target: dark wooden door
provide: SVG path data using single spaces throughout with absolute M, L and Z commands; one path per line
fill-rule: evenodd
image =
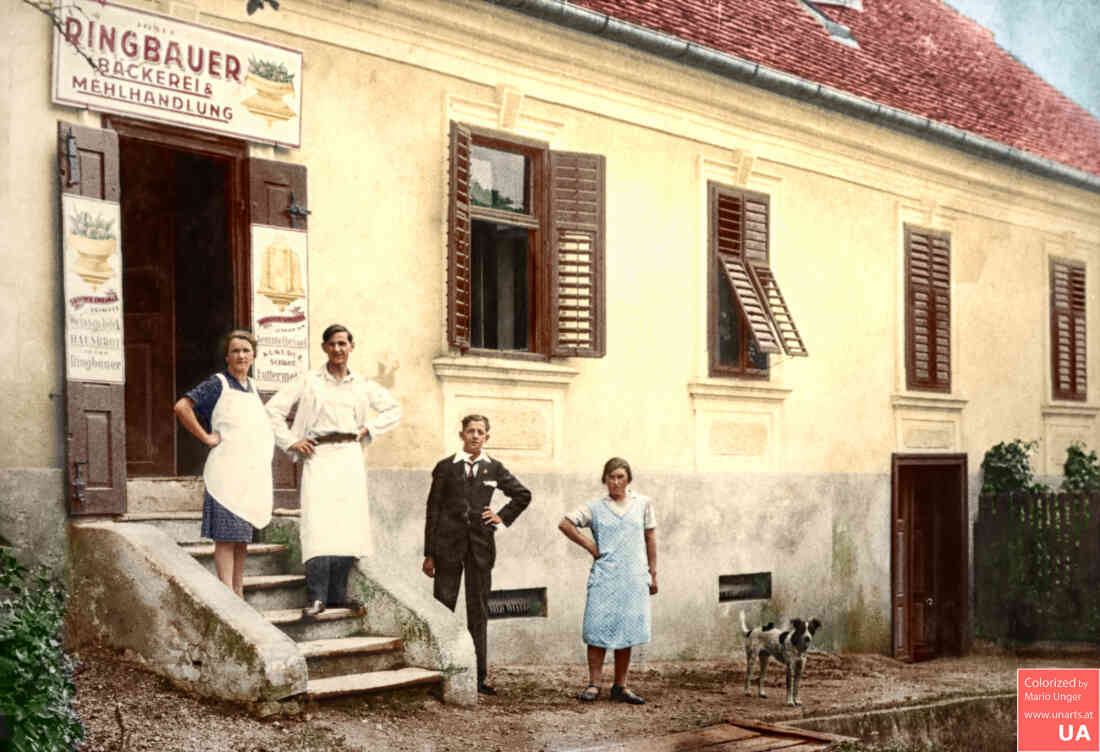
M 127 230 L 123 243 L 123 266 L 125 313 L 127 461 L 128 473 L 135 476 L 175 475 L 175 421 L 170 409 L 175 400 L 175 331 L 174 268 L 177 216 L 171 203 L 176 201 L 172 152 L 145 141 L 123 137 L 122 185 L 128 199 L 123 205 L 123 222 Z
M 125 461 L 124 384 L 80 381 L 66 379 L 66 409 L 67 463 L 69 510 L 71 515 L 122 514 L 126 509 L 126 470 Z M 111 131 L 83 127 L 58 121 L 58 156 L 60 193 L 119 203 L 120 197 L 118 137 Z M 66 267 L 62 259 L 62 274 Z
M 910 471 L 905 493 L 907 505 L 906 513 L 910 523 L 908 552 L 909 556 L 909 633 L 911 637 L 910 651 L 914 662 L 936 658 L 940 653 L 938 614 L 939 593 L 937 587 L 942 578 L 937 570 L 943 561 L 937 550 L 938 546 L 937 532 L 940 500 L 935 493 L 935 484 L 931 483 L 927 471 Z
M 893 651 L 895 658 L 916 661 L 929 660 L 945 653 L 963 653 L 968 643 L 969 562 L 967 527 L 969 523 L 965 455 L 895 455 L 893 459 L 892 486 L 892 595 Z
M 308 229 L 307 172 L 305 166 L 260 159 L 249 159 L 248 164 L 249 212 L 249 224 L 259 224 L 303 230 Z M 274 503 L 275 508 L 295 509 L 300 507 L 300 464 L 292 462 L 284 452 L 276 450 L 273 461 Z M 261 397 L 266 401 L 274 392 L 262 392 Z M 294 414 L 293 410 L 288 417 L 288 422 L 293 420 Z

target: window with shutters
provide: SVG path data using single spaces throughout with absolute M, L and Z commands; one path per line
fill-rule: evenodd
M 770 265 L 769 199 L 766 195 L 735 189 L 715 183 L 708 183 L 709 211 L 709 348 L 710 375 L 766 378 L 769 373 L 770 355 L 804 356 L 808 354 Z
M 908 389 L 947 392 L 951 392 L 951 315 L 950 238 L 948 234 L 905 225 L 906 298 L 906 362 L 907 384 Z
M 1084 264 L 1053 258 L 1050 262 L 1050 314 L 1053 399 L 1085 401 L 1087 395 L 1086 294 L 1086 272 Z
M 516 354 L 601 357 L 604 353 L 604 158 L 600 155 L 551 151 L 545 144 L 452 122 L 450 137 L 450 167 L 448 233 L 448 341 L 457 349 Z

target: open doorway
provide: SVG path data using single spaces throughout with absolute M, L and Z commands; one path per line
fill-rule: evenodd
M 248 279 L 239 237 L 243 220 L 240 179 L 245 147 L 222 139 L 215 143 L 186 133 L 117 121 L 109 125 L 119 131 L 121 202 L 123 233 L 123 286 L 126 369 L 125 411 L 128 476 L 183 476 L 200 474 L 208 450 L 176 422 L 171 408 L 179 396 L 209 375 L 225 367 L 218 339 L 239 322 L 247 320 L 247 306 L 242 313 L 240 280 Z
M 894 656 L 919 662 L 947 654 L 962 654 L 967 650 L 969 577 L 967 484 L 966 455 L 893 455 L 892 558 Z

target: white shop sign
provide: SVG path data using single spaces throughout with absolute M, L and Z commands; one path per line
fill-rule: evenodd
M 61 5 L 61 28 L 54 30 L 53 102 L 142 118 L 263 142 L 299 147 L 301 140 L 302 52 L 181 21 L 174 18 L 96 0 L 71 0 Z M 81 52 L 95 63 L 93 67 Z
M 277 390 L 308 369 L 309 339 L 308 300 L 308 234 L 303 230 L 254 224 L 251 226 L 253 283 L 252 290 L 253 331 L 258 341 L 258 351 L 253 369 L 253 378 L 260 390 Z
M 65 302 L 66 378 L 70 381 L 89 381 L 123 384 L 125 380 L 123 336 L 120 204 L 63 193 L 63 265 Z

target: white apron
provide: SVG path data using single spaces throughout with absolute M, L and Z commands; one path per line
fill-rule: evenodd
M 318 556 L 366 556 L 373 552 L 367 493 L 367 479 L 362 447 L 358 441 L 318 445 L 314 457 L 305 460 L 302 474 L 301 491 L 300 535 L 303 561 Z
M 221 442 L 211 449 L 206 460 L 203 477 L 207 490 L 221 505 L 257 528 L 263 528 L 270 522 L 273 503 L 272 463 L 274 444 L 274 437 L 266 411 L 256 391 L 244 392 L 231 388 L 223 374 L 217 373 L 223 389 L 211 416 L 211 428 L 221 436 Z

